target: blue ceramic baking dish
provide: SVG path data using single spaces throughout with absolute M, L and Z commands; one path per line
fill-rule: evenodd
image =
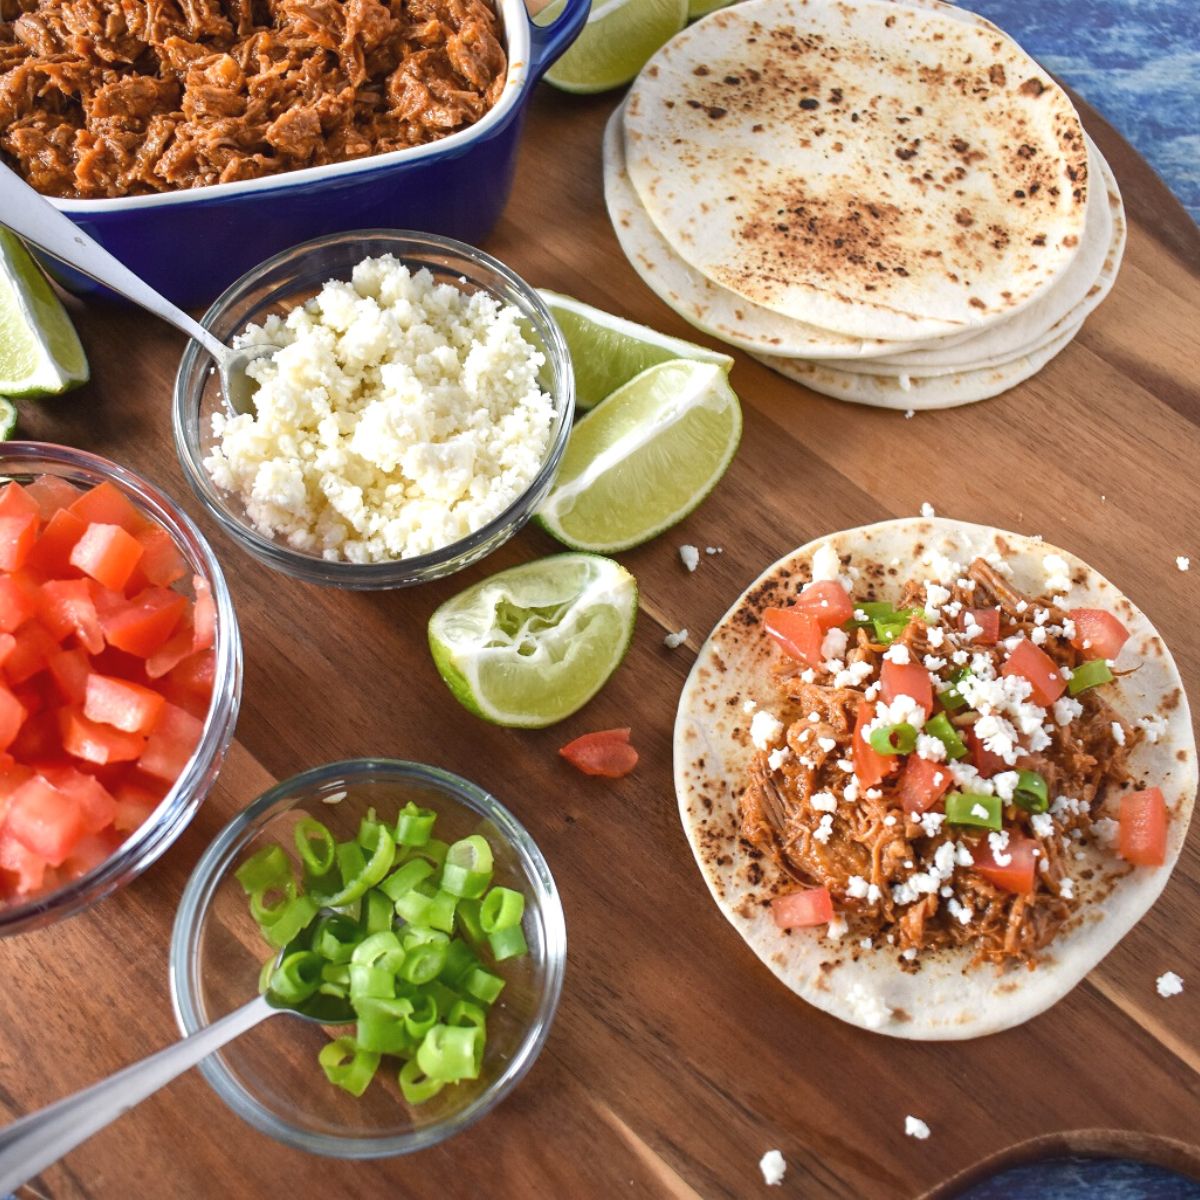
M 470 243 L 482 242 L 497 221 L 510 193 L 525 108 L 536 83 L 576 37 L 587 17 L 590 0 L 568 0 L 555 22 L 541 27 L 530 22 L 523 0 L 497 0 L 509 59 L 505 87 L 494 107 L 475 125 L 432 144 L 265 178 L 121 199 L 89 200 L 52 199 L 52 203 L 169 299 L 185 308 L 206 305 L 251 267 L 284 249 L 322 235 L 360 228 L 406 228 L 442 234 Z M 97 284 L 52 262 L 53 273 L 75 292 L 96 291 Z

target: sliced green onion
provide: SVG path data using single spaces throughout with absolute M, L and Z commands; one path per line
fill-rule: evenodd
M 383 1053 L 408 1056 L 416 1049 L 416 1043 L 405 1027 L 404 1020 L 413 1010 L 412 1002 L 404 997 L 392 1000 L 367 998 L 360 1002 L 357 1010 L 356 1039 L 361 1049 Z
M 1013 803 L 1031 813 L 1045 813 L 1049 807 L 1048 785 L 1046 779 L 1039 773 L 1028 770 L 1018 770 L 1018 782 L 1013 792 Z
M 956 711 L 966 706 L 968 702 L 957 689 L 957 685 L 973 673 L 969 667 L 964 667 L 953 672 L 950 678 L 951 686 L 944 690 L 938 692 L 938 698 L 944 708 L 950 711 Z
M 903 634 L 908 627 L 909 621 L 908 617 L 901 616 L 895 620 L 881 620 L 877 619 L 872 622 L 874 629 L 876 641 L 882 643 L 890 643 Z
M 349 962 L 356 946 L 361 940 L 362 935 L 358 923 L 340 914 L 328 914 L 319 918 L 312 937 L 312 949 L 330 963 L 336 964 Z
M 467 972 L 480 965 L 478 957 L 466 943 L 456 938 L 447 945 L 446 959 L 438 978 L 451 987 L 457 987 Z
M 449 944 L 450 938 L 446 932 L 426 927 L 407 925 L 400 931 L 401 943 L 405 953 L 418 945 L 432 943 Z
M 390 930 L 395 916 L 393 904 L 387 895 L 376 887 L 367 892 L 363 898 L 364 910 L 362 923 L 368 934 Z
M 480 942 L 486 937 L 480 921 L 481 900 L 460 899 L 456 911 L 456 922 L 461 931 L 474 942 Z
M 938 739 L 946 749 L 947 758 L 952 761 L 965 757 L 968 753 L 968 749 L 964 740 L 951 723 L 945 713 L 938 713 L 925 722 L 924 732 Z
M 263 890 L 251 893 L 249 900 L 250 912 L 255 921 L 264 928 L 273 924 L 296 898 L 296 885 L 290 877 L 284 880 L 278 880 Z
M 491 934 L 520 924 L 524 915 L 525 899 L 523 893 L 501 886 L 497 886 L 490 889 L 482 901 L 479 913 L 480 926 L 485 933 Z
M 311 951 L 298 951 L 284 957 L 272 974 L 269 989 L 270 993 L 284 1004 L 297 1005 L 312 996 L 318 989 L 322 981 L 321 974 L 323 964 L 321 956 Z
M 263 927 L 263 934 L 272 945 L 281 948 L 292 941 L 317 917 L 319 910 L 315 901 L 309 895 L 302 895 L 290 900 L 283 910 L 268 926 Z
M 436 979 L 445 964 L 447 953 L 446 943 L 427 942 L 414 947 L 406 953 L 398 971 L 399 977 L 408 982 L 416 984 L 427 984 Z
M 998 796 L 967 793 L 950 793 L 945 796 L 944 807 L 947 824 L 979 827 L 999 831 L 1002 826 L 1002 803 Z
M 870 745 L 880 754 L 888 756 L 911 753 L 916 749 L 917 731 L 910 723 L 900 723 L 895 725 L 879 727 L 870 732 Z
M 235 876 L 248 895 L 265 892 L 281 885 L 284 880 L 291 882 L 292 877 L 291 864 L 281 846 L 274 844 L 257 851 L 235 871 Z
M 487 971 L 481 967 L 476 967 L 469 970 L 462 980 L 462 989 L 470 995 L 488 1005 L 493 1003 L 505 986 L 505 980 Z
M 330 1082 L 357 1097 L 362 1096 L 377 1070 L 380 1057 L 378 1053 L 360 1049 L 353 1037 L 338 1037 L 322 1048 L 318 1055 L 318 1061 Z
M 332 963 L 326 962 L 322 968 L 321 975 L 324 982 L 337 986 L 344 990 L 348 990 L 350 978 L 350 963 Z
M 1073 669 L 1071 677 L 1068 681 L 1068 691 L 1070 695 L 1074 696 L 1090 688 L 1110 682 L 1115 678 L 1105 659 L 1099 658 L 1087 661 Z
M 425 918 L 433 928 L 448 933 L 454 932 L 454 918 L 458 897 L 446 891 L 439 890 L 432 899 Z
M 422 808 L 409 801 L 399 812 L 396 823 L 395 838 L 396 844 L 408 847 L 417 847 L 426 845 L 429 841 L 437 815 L 431 810 Z
M 427 1077 L 445 1082 L 453 1082 L 476 1078 L 479 1070 L 476 1059 L 476 1045 L 481 1036 L 481 1030 L 474 1026 L 451 1026 L 437 1023 L 429 1031 L 416 1051 L 416 1062 Z
M 304 816 L 294 828 L 294 838 L 297 851 L 307 872 L 317 878 L 327 875 L 332 870 L 336 860 L 336 842 L 328 828 L 312 817 Z
M 424 925 L 428 923 L 428 916 L 432 903 L 432 898 L 417 890 L 413 889 L 396 899 L 394 906 L 396 913 L 407 923 L 415 925 Z
M 395 982 L 396 976 L 393 970 L 360 963 L 350 963 L 349 968 L 349 993 L 352 1005 L 356 1007 L 366 998 L 379 998 L 390 999 L 396 996 Z
M 389 929 L 371 934 L 360 941 L 352 953 L 351 962 L 370 965 L 382 965 L 384 960 L 393 956 L 397 962 L 402 960 L 404 950 L 397 932 Z
M 436 1080 L 426 1077 L 414 1057 L 404 1064 L 398 1075 L 399 1086 L 406 1102 L 414 1106 L 420 1105 L 438 1094 L 445 1085 L 444 1081 Z
M 324 901 L 329 907 L 337 907 L 359 899 L 372 887 L 381 882 L 391 868 L 395 855 L 395 842 L 381 822 L 364 822 L 358 841 L 338 845 L 338 863 L 342 881 L 341 889 Z M 371 856 L 365 859 L 364 851 Z
M 405 860 L 420 859 L 427 861 L 437 870 L 443 866 L 449 849 L 448 843 L 439 839 L 431 837 L 423 846 L 406 848 Z
M 477 834 L 460 840 L 451 845 L 448 850 L 441 880 L 441 888 L 455 896 L 467 898 L 480 898 L 490 884 L 494 866 L 492 851 L 486 839 Z
M 270 980 L 275 968 L 275 959 L 272 958 L 265 961 L 259 975 L 258 984 L 258 991 L 260 995 L 265 995 L 269 989 Z
M 417 993 L 411 1000 L 413 1007 L 411 1012 L 404 1017 L 405 1028 L 411 1037 L 418 1040 L 426 1035 L 437 1022 L 439 1014 L 439 1009 L 436 999 L 429 991 Z
M 468 1026 L 473 1025 L 486 1032 L 487 1015 L 483 1009 L 469 1001 L 459 1000 L 447 1011 L 446 1024 L 453 1026 Z
M 380 889 L 394 902 L 434 874 L 435 867 L 429 861 L 419 858 L 415 858 L 407 861 L 397 868 L 380 883 Z
M 494 959 L 498 962 L 527 953 L 528 947 L 521 925 L 516 925 L 488 934 L 488 940 Z

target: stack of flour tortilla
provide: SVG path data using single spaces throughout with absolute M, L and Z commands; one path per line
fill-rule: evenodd
M 643 280 L 683 318 L 814 390 L 844 400 L 903 409 L 941 408 L 995 396 L 1032 375 L 1064 349 L 1113 285 L 1125 243 L 1125 220 L 1116 181 L 1062 89 L 1007 35 L 976 15 L 934 0 L 749 0 L 699 21 L 663 47 L 644 68 L 605 132 L 605 198 L 621 247 Z

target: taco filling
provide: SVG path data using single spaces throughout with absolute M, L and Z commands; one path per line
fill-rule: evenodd
M 755 750 L 740 803 L 740 836 L 750 851 L 775 860 L 788 886 L 771 900 L 771 913 L 781 929 L 820 924 L 864 949 L 895 947 L 906 967 L 930 950 L 967 949 L 976 963 L 1033 965 L 1082 903 L 1073 871 L 1086 871 L 1084 850 L 1095 844 L 1132 867 L 1162 865 L 1166 855 L 1167 809 L 1159 788 L 1130 791 L 1129 753 L 1141 739 L 1158 740 L 1154 718 L 1131 725 L 1104 698 L 1114 660 L 1129 634 L 1113 613 L 1096 609 L 1065 609 L 1056 598 L 1071 587 L 1066 561 L 1048 554 L 1045 594 L 1027 596 L 1010 585 L 1011 569 L 998 552 L 969 564 L 933 563 L 936 581 L 912 580 L 893 602 L 880 601 L 846 575 L 832 550 L 794 604 L 762 613 L 761 634 L 776 645 L 774 707 L 745 701 Z

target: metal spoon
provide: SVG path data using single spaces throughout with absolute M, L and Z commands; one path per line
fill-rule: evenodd
M 164 298 L 7 167 L 0 163 L 0 222 L 34 245 L 161 318 L 200 343 L 217 363 L 224 405 L 231 416 L 254 411 L 253 396 L 257 386 L 244 372 L 250 360 L 275 353 L 276 347 L 259 345 L 236 350 L 227 346 L 186 313 Z
M 276 1007 L 264 994 L 203 1029 L 92 1086 L 17 1120 L 0 1131 L 0 1196 L 6 1196 L 152 1094 L 215 1051 L 268 1018 L 284 1011 L 322 1025 L 346 1024 L 356 1019 L 348 1003 L 319 993 L 298 1008 Z

